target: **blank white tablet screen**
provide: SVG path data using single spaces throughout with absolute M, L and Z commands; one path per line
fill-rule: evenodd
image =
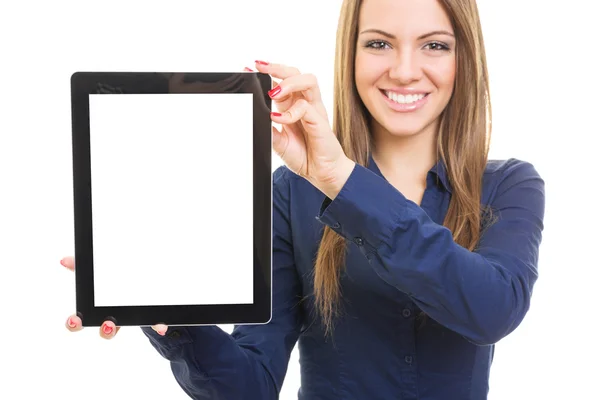
M 90 144 L 92 196 L 95 306 L 125 306 L 243 304 L 253 303 L 253 112 L 252 93 L 219 94 L 171 94 L 112 94 L 90 95 Z

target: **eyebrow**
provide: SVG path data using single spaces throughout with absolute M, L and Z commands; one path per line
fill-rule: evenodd
M 455 36 L 452 33 L 445 30 L 435 30 L 437 31 L 432 31 L 424 34 L 418 37 L 418 41 L 428 37 L 435 35 L 445 35 L 453 37 Z M 365 30 L 360 33 L 361 35 L 367 33 L 377 33 L 387 37 L 391 39 L 395 39 L 397 38 L 393 35 L 389 33 L 382 30 L 376 29 L 369 29 Z

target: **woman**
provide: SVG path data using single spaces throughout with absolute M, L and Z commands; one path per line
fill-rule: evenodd
M 273 113 L 272 121 L 282 124 L 282 131 L 273 130 L 274 148 L 287 165 L 274 173 L 273 290 L 273 319 L 266 325 L 236 327 L 231 336 L 216 327 L 156 327 L 143 329 L 153 346 L 170 362 L 176 379 L 187 394 L 196 399 L 276 399 L 282 386 L 291 350 L 298 341 L 302 376 L 299 399 L 486 399 L 494 344 L 513 331 L 527 314 L 536 274 L 544 211 L 544 183 L 530 163 L 514 160 L 487 162 L 489 102 L 486 60 L 475 0 L 344 0 L 339 23 L 336 62 L 334 125 L 330 127 L 315 78 L 286 66 L 257 62 L 257 69 L 282 81 L 271 93 L 279 113 Z M 108 321 L 100 335 L 111 339 L 118 329 Z M 81 329 L 77 317 L 69 318 L 70 330 Z M 73 269 L 72 258 L 62 263 Z

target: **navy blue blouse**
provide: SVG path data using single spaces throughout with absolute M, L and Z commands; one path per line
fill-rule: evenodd
M 386 181 L 373 161 L 366 167 L 357 165 L 339 195 L 332 201 L 306 181 L 282 166 L 274 172 L 273 235 L 273 318 L 267 325 L 236 326 L 231 335 L 216 327 L 170 327 L 164 338 L 146 326 L 143 331 L 160 354 L 170 361 L 175 378 L 185 392 L 193 399 L 269 400 L 278 398 L 292 349 L 298 342 L 301 368 L 301 387 L 297 397 L 302 400 L 398 399 L 445 400 L 479 400 L 487 398 L 489 373 L 494 351 L 494 344 L 517 328 L 527 312 L 537 276 L 538 254 L 542 236 L 545 201 L 544 182 L 530 163 L 511 159 L 489 162 L 483 178 L 482 204 L 491 206 L 496 221 L 486 229 L 475 252 L 468 251 L 454 242 L 450 231 L 442 225 L 452 193 L 443 163 L 436 164 L 428 174 L 426 190 L 420 206 L 409 200 Z M 343 315 L 337 319 L 332 338 L 326 336 L 314 308 L 311 271 L 324 224 L 330 226 L 349 241 L 347 264 L 341 278 L 343 297 Z M 429 316 L 421 322 L 420 312 Z

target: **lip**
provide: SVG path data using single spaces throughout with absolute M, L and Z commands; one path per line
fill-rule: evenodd
M 417 110 L 423 107 L 427 103 L 430 93 L 426 92 L 407 89 L 397 90 L 390 90 L 404 95 L 409 94 L 425 94 L 425 97 L 413 103 L 407 104 L 403 104 L 397 103 L 390 99 L 388 97 L 385 93 L 385 90 L 381 89 L 380 93 L 392 110 L 399 112 L 412 112 Z

